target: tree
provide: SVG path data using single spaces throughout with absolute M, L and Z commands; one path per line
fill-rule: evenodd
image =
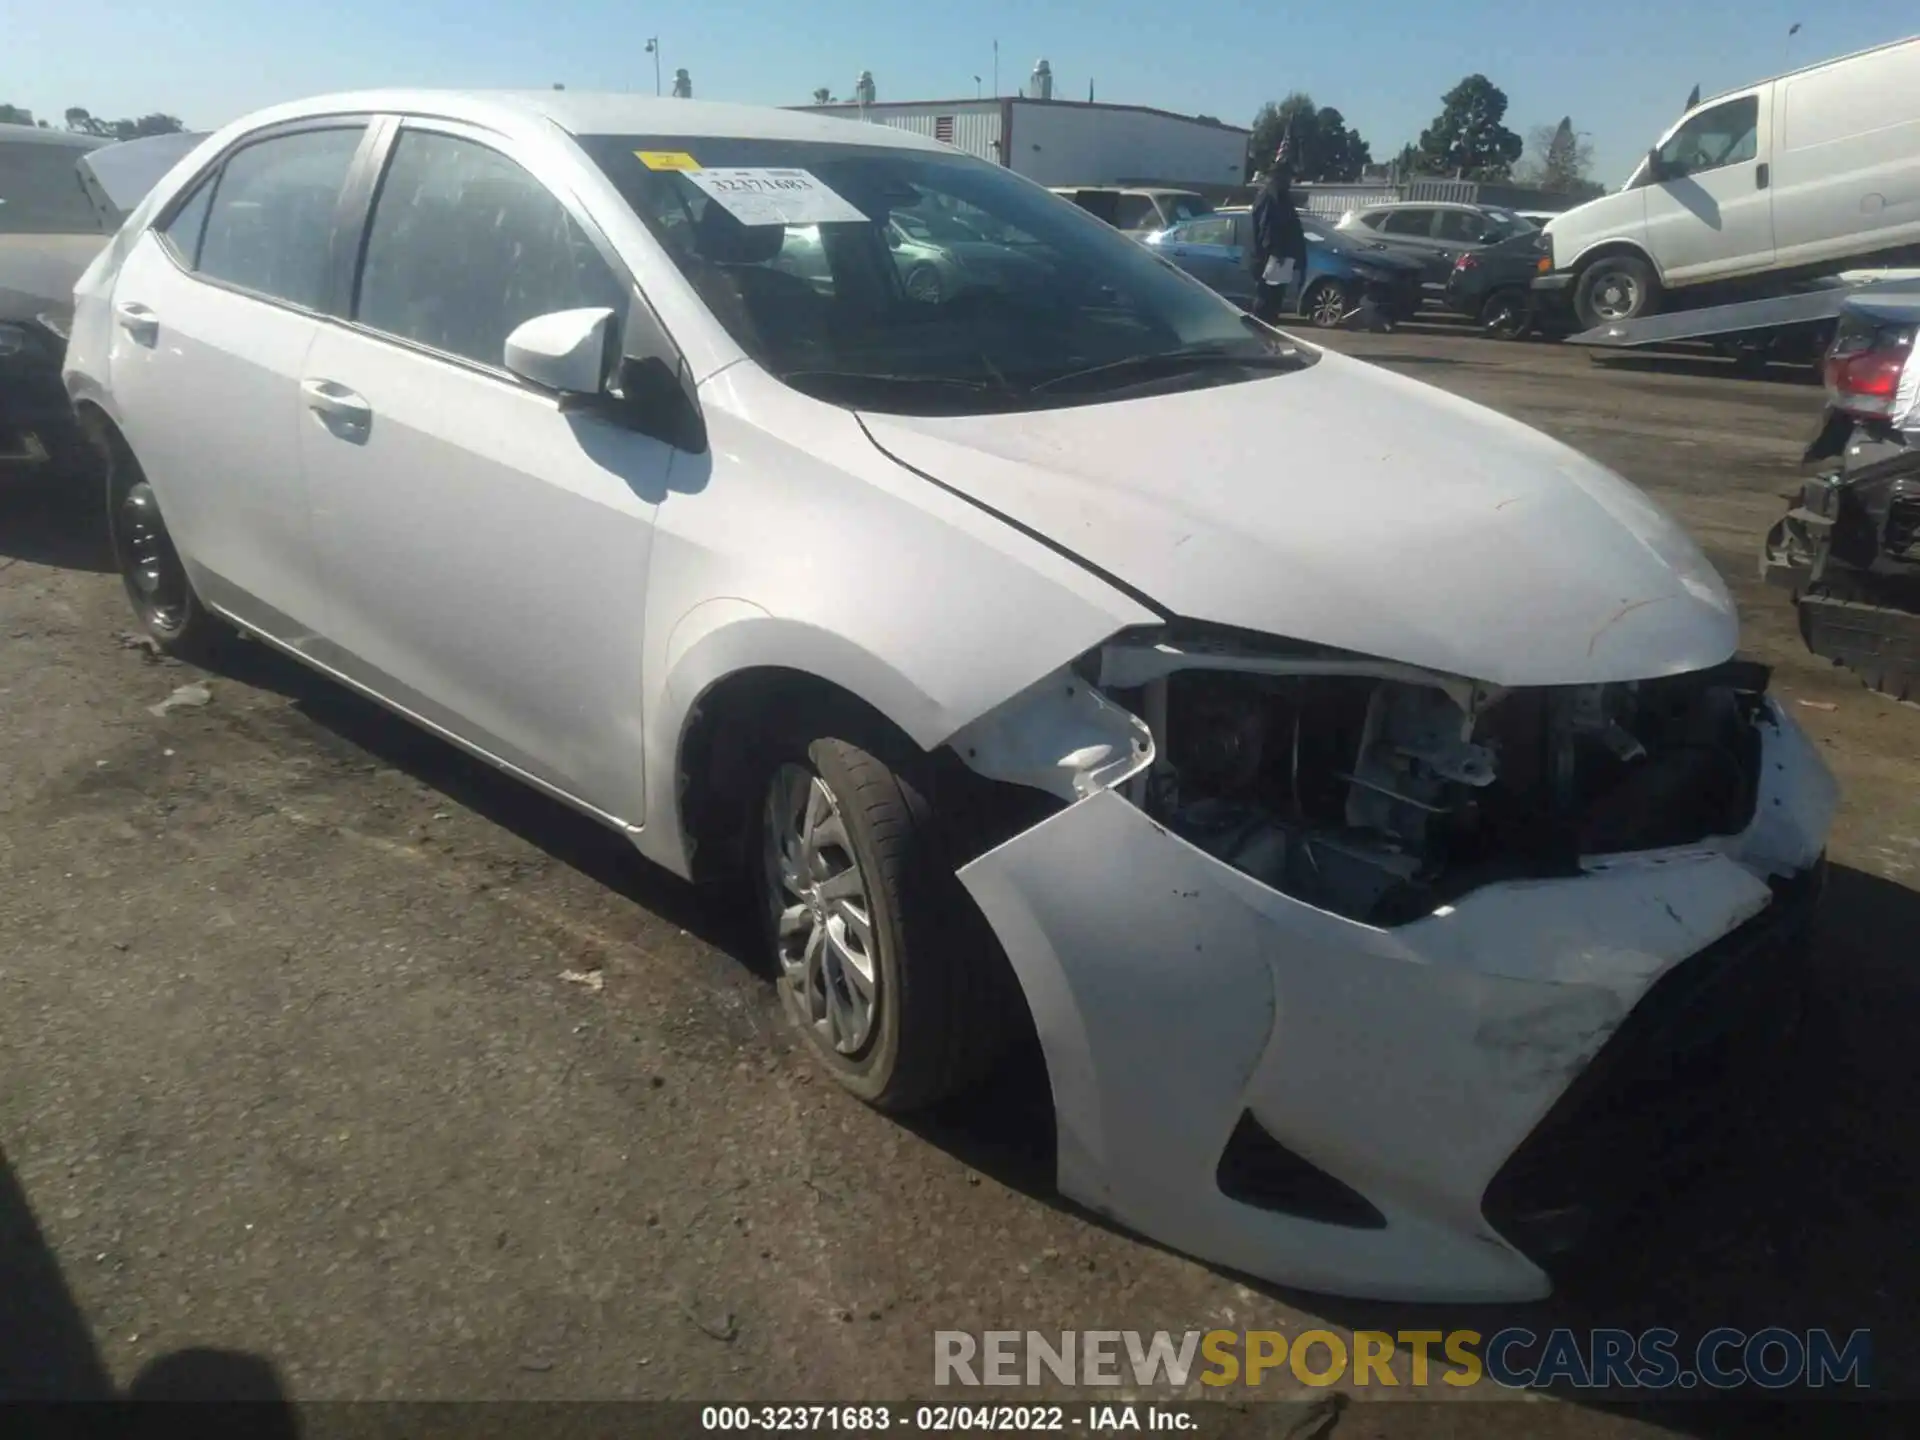
M 82 107 L 70 107 L 64 116 L 68 130 L 110 139 L 123 140 L 183 131 L 184 125 L 178 117 L 156 112 L 135 119 L 105 120 L 95 116 Z
M 1268 102 L 1256 113 L 1249 142 L 1248 178 L 1268 167 L 1282 137 L 1290 132 L 1294 139 L 1295 176 L 1302 181 L 1348 182 L 1358 178 L 1363 167 L 1371 161 L 1370 147 L 1364 139 L 1348 128 L 1340 111 L 1331 107 L 1318 107 L 1309 95 L 1296 91 L 1278 102 Z
M 1524 148 L 1521 138 L 1502 124 L 1509 103 L 1505 94 L 1482 74 L 1469 75 L 1442 97 L 1442 111 L 1421 135 L 1418 144 L 1422 165 L 1430 172 L 1465 179 L 1499 181 L 1508 179 Z
M 9 104 L 0 104 L 0 123 L 30 126 L 34 124 L 33 118 L 29 110 Z
M 1526 183 L 1545 192 L 1583 199 L 1602 193 L 1602 188 L 1589 178 L 1592 161 L 1591 144 L 1573 129 L 1570 117 L 1564 117 L 1557 125 L 1534 127 L 1529 133 L 1529 148 L 1533 157 L 1522 174 Z
M 813 92 L 813 104 L 822 105 L 833 103 L 833 97 L 828 87 L 817 87 Z

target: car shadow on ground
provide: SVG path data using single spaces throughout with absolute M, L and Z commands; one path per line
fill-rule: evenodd
M 123 1392 L 117 1389 L 92 1339 L 91 1331 L 4 1151 L 0 1151 L 0 1403 L 16 1421 L 25 1402 L 188 1401 L 215 1407 L 195 1410 L 188 1428 L 193 1434 L 228 1433 L 273 1440 L 298 1434 L 294 1412 L 277 1369 L 269 1360 L 251 1353 L 199 1347 L 167 1352 L 144 1365 Z
M 414 778 L 564 864 L 762 974 L 772 974 L 746 907 L 712 897 L 643 858 L 627 839 L 265 644 L 235 637 L 222 643 L 208 665 L 214 675 L 287 698 L 301 715 L 375 759 Z
M 0 564 L 21 560 L 61 568 L 107 573 L 115 569 L 101 504 L 91 483 L 42 473 L 22 477 L 0 470 Z

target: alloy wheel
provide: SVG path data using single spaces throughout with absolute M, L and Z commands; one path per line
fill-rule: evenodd
M 784 976 L 819 1039 L 842 1055 L 855 1056 L 865 1049 L 876 1033 L 881 1001 L 881 978 L 867 880 L 856 857 L 839 800 L 821 777 L 799 763 L 786 763 L 776 773 L 767 796 L 764 819 L 764 858 L 777 955 Z
M 1337 284 L 1323 283 L 1315 291 L 1309 302 L 1308 317 L 1315 326 L 1322 328 L 1333 328 L 1338 326 L 1347 315 L 1348 309 L 1344 292 Z

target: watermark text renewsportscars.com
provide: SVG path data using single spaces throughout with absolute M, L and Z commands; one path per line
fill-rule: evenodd
M 1186 1387 L 1192 1380 L 1209 1387 L 1330 1386 L 1346 1382 L 1356 1389 L 1429 1386 L 1630 1390 L 1871 1388 L 1870 1331 L 1715 1328 L 1686 1343 L 1674 1329 L 1533 1330 L 1511 1326 L 1488 1334 L 1469 1329 L 1336 1332 L 1317 1328 L 1290 1335 L 1276 1330 L 1144 1331 L 937 1331 L 934 1336 L 934 1384 L 942 1386 Z

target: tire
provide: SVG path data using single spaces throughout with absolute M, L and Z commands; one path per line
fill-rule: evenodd
M 125 442 L 97 417 L 90 422 L 88 434 L 104 478 L 107 525 L 112 555 L 140 627 L 162 653 L 185 660 L 207 659 L 227 630 L 223 621 L 207 610 L 197 595 L 160 512 L 157 496 Z
M 1300 303 L 1300 313 L 1314 328 L 1325 329 L 1338 328 L 1352 308 L 1343 283 L 1327 277 L 1317 282 L 1305 293 Z
M 1650 264 L 1639 256 L 1620 254 L 1601 257 L 1583 270 L 1575 287 L 1574 306 L 1583 329 L 1641 318 L 1656 313 L 1660 308 L 1662 293 L 1658 278 Z
M 1532 306 L 1526 293 L 1510 287 L 1490 293 L 1480 308 L 1478 320 L 1482 333 L 1493 339 L 1504 341 L 1517 341 L 1526 337 L 1533 327 Z
M 752 858 L 768 947 L 775 961 L 783 1009 L 807 1040 L 816 1060 L 849 1092 L 881 1110 L 898 1114 L 920 1109 L 967 1088 L 986 1074 L 1005 1051 L 1009 1035 L 1009 973 L 988 928 L 957 879 L 920 774 L 926 767 L 917 751 L 872 737 L 855 716 L 811 725 L 819 733 L 770 747 Z M 812 850 L 803 838 L 811 826 Z
M 928 304 L 939 304 L 945 297 L 945 286 L 939 271 L 932 265 L 923 264 L 912 267 L 903 282 L 907 295 L 916 302 Z

